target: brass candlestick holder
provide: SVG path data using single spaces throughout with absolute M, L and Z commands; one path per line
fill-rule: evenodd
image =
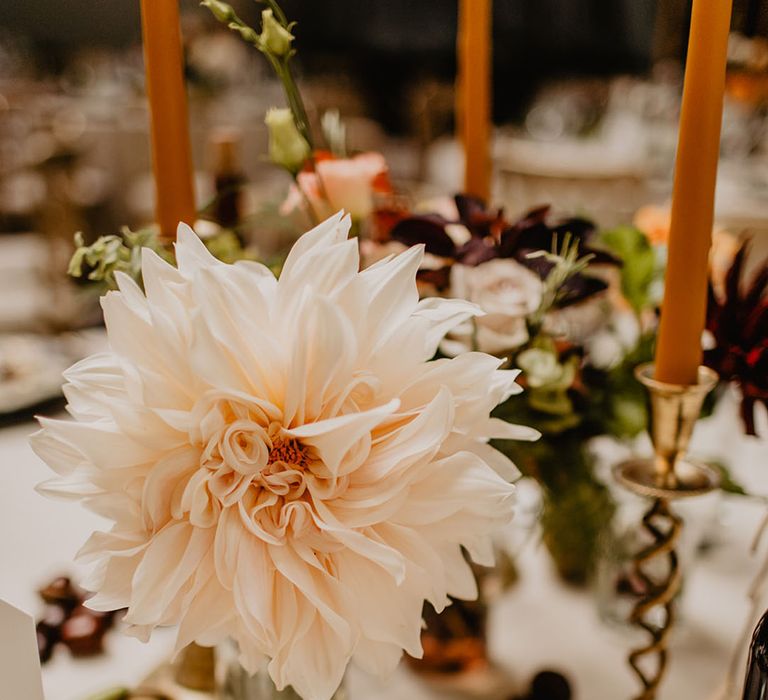
M 676 547 L 684 523 L 670 508 L 671 501 L 706 494 L 719 486 L 719 475 L 709 467 L 686 458 L 686 451 L 705 398 L 718 381 L 717 373 L 700 366 L 696 385 L 667 384 L 653 379 L 654 365 L 645 363 L 635 370 L 636 378 L 648 389 L 650 410 L 649 431 L 654 448 L 654 457 L 645 459 L 631 459 L 616 466 L 613 471 L 617 481 L 635 494 L 653 499 L 652 505 L 643 517 L 642 524 L 651 542 L 633 557 L 633 572 L 644 585 L 644 595 L 635 605 L 629 621 L 649 634 L 648 643 L 629 653 L 628 661 L 644 688 L 635 700 L 654 700 L 667 665 L 667 639 L 675 621 L 674 610 L 675 598 L 681 586 L 681 574 Z

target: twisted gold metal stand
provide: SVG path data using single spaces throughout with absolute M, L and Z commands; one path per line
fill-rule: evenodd
M 644 688 L 635 700 L 654 700 L 667 666 L 667 640 L 675 619 L 674 604 L 682 579 L 676 547 L 684 521 L 669 508 L 672 500 L 704 494 L 718 487 L 719 478 L 716 472 L 704 465 L 685 459 L 685 454 L 705 397 L 717 383 L 717 375 L 706 367 L 699 368 L 698 383 L 690 386 L 667 384 L 653 380 L 653 365 L 648 364 L 637 367 L 636 376 L 649 392 L 650 414 L 649 430 L 654 448 L 654 458 L 634 459 L 621 463 L 614 468 L 614 475 L 618 482 L 636 494 L 653 499 L 652 505 L 643 518 L 643 527 L 651 542 L 633 557 L 633 572 L 645 585 L 645 592 L 632 611 L 630 621 L 649 634 L 648 643 L 629 653 L 628 661 Z

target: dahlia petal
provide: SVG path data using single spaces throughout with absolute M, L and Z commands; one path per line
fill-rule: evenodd
M 194 448 L 187 447 L 171 452 L 155 463 L 147 476 L 143 486 L 142 511 L 146 526 L 156 532 L 162 529 L 174 515 L 173 510 L 175 506 L 180 506 L 181 500 L 187 480 L 197 468 L 199 461 L 199 452 Z
M 77 553 L 76 558 L 84 564 L 104 556 L 104 552 L 108 552 L 113 556 L 131 556 L 142 551 L 146 546 L 147 540 L 137 533 L 104 532 L 95 531 Z
M 306 565 L 296 553 L 290 547 L 268 545 L 268 552 L 277 570 L 297 587 L 302 593 L 316 608 L 319 614 L 329 627 L 333 629 L 342 647 L 347 648 L 351 646 L 353 639 L 352 629 L 347 621 L 336 611 L 340 591 L 338 582 L 326 573 Z
M 181 588 L 195 572 L 202 559 L 211 547 L 212 536 L 209 530 L 194 527 L 184 523 L 174 523 L 161 530 L 149 543 L 142 559 L 133 576 L 131 584 L 131 599 L 128 612 L 125 617 L 127 623 L 140 625 L 155 624 L 163 617 L 164 612 Z
M 125 273 L 120 271 L 115 271 L 115 280 L 119 291 L 124 302 L 132 311 L 146 320 L 149 318 L 149 307 L 147 298 L 144 293 L 134 279 Z
M 382 540 L 405 557 L 407 569 L 407 578 L 421 589 L 423 598 L 431 603 L 438 613 L 450 602 L 447 596 L 448 586 L 446 580 L 443 561 L 439 555 L 434 549 L 430 541 L 414 529 L 390 522 L 384 522 L 375 526 L 375 530 Z
M 287 278 L 282 274 L 279 282 L 281 293 L 279 308 L 282 316 L 290 305 L 290 300 L 298 295 L 301 289 L 309 287 L 317 294 L 336 297 L 357 277 L 359 266 L 359 247 L 357 242 L 352 239 L 330 245 L 328 249 L 310 253 L 295 264 Z
M 378 483 L 383 477 L 394 472 L 398 474 L 418 460 L 429 460 L 438 450 L 443 441 L 448 437 L 453 423 L 454 411 L 452 396 L 446 387 L 439 387 L 436 396 L 408 422 L 396 429 L 386 433 L 379 438 L 375 436 L 375 445 L 364 468 L 360 469 L 355 482 L 355 486 Z M 402 414 L 398 414 L 393 418 L 400 418 Z
M 222 586 L 228 590 L 232 590 L 237 569 L 237 563 L 239 555 L 239 548 L 243 538 L 242 528 L 235 508 L 231 507 L 223 509 L 217 526 L 214 544 L 214 560 L 217 576 Z
M 115 469 L 147 463 L 156 456 L 155 451 L 119 432 L 114 425 L 106 423 L 86 423 L 39 417 L 39 421 L 46 434 L 58 442 L 71 446 L 82 454 L 88 462 L 101 469 Z
M 208 325 L 201 325 L 192 339 L 189 349 L 192 369 L 209 387 L 222 390 L 247 387 L 251 391 L 265 390 L 259 380 L 261 373 L 247 372 L 243 366 L 243 358 L 226 345 L 219 342 Z M 188 417 L 190 412 L 185 412 Z
M 437 297 L 430 297 L 420 301 L 413 315 L 428 320 L 430 324 L 430 329 L 426 339 L 426 358 L 434 355 L 445 335 L 458 325 L 473 317 L 483 315 L 483 311 L 476 304 L 460 299 L 445 299 Z
M 377 377 L 383 390 L 390 396 L 399 396 L 403 390 L 424 373 L 424 360 L 432 356 L 427 351 L 427 336 L 429 329 L 429 323 L 423 319 L 409 317 L 398 327 L 377 347 L 377 351 L 368 361 L 371 372 Z M 360 343 L 361 349 L 371 342 L 367 330 L 364 335 L 365 341 Z M 366 325 L 362 323 L 362 328 L 366 330 Z
M 278 638 L 268 669 L 270 674 L 279 689 L 290 684 L 288 661 L 291 655 L 293 641 L 306 635 L 313 622 L 316 612 L 314 607 L 288 580 L 278 575 L 275 579 L 274 599 L 275 621 L 275 628 Z
M 469 441 L 463 436 L 451 436 L 443 445 L 444 455 L 461 450 L 465 450 L 476 454 L 498 474 L 504 481 L 513 482 L 520 478 L 521 474 L 516 465 L 505 455 L 497 449 L 486 443 L 478 441 Z
M 466 511 L 478 516 L 483 515 L 490 518 L 506 514 L 510 515 L 508 504 L 514 493 L 514 487 L 502 479 L 477 455 L 467 452 L 461 452 L 432 463 L 424 478 L 412 485 L 409 499 L 406 505 L 394 518 L 395 522 L 407 525 L 421 525 L 447 519 Z M 482 524 L 482 520 L 478 518 L 478 524 Z
M 310 627 L 305 634 L 296 638 L 292 644 L 290 654 L 286 656 L 282 675 L 304 700 L 329 700 L 339 687 L 352 654 L 352 646 L 346 637 L 338 632 L 321 614 L 315 614 Z
M 296 421 L 302 423 L 315 420 L 321 415 L 326 400 L 340 392 L 351 376 L 357 353 L 355 333 L 346 318 L 325 298 L 318 296 L 313 299 L 316 313 L 310 315 L 310 322 L 301 326 L 294 348 L 286 390 L 283 420 L 288 427 Z
M 136 500 L 123 490 L 115 492 L 104 492 L 84 498 L 83 503 L 84 507 L 106 519 L 118 522 L 136 522 L 140 520 L 141 514 L 140 502 Z
M 202 316 L 214 339 L 230 352 L 222 358 L 231 364 L 237 363 L 246 383 L 238 385 L 241 390 L 248 387 L 262 396 L 279 396 L 282 388 L 278 381 L 280 376 L 279 367 L 280 350 L 269 335 L 261 331 L 270 324 L 268 305 L 260 279 L 246 274 L 237 275 L 238 284 L 211 270 L 204 270 L 197 279 L 196 296 Z M 244 325 L 242 315 L 246 310 L 250 322 Z M 198 362 L 195 367 L 200 371 L 202 363 Z
M 42 482 L 35 486 L 35 490 L 39 494 L 47 497 L 68 500 L 80 500 L 101 493 L 101 489 L 93 484 L 92 477 L 79 473 L 65 477 L 49 479 Z
M 325 465 L 333 475 L 337 475 L 343 459 L 354 443 L 368 433 L 386 417 L 398 409 L 399 401 L 395 399 L 384 405 L 364 412 L 348 414 L 311 423 L 287 430 L 287 434 L 301 440 L 315 449 Z
M 446 575 L 446 591 L 451 597 L 461 600 L 475 600 L 478 596 L 477 582 L 470 566 L 466 561 L 463 551 L 459 545 L 438 542 L 433 543 L 443 562 L 443 569 Z
M 395 644 L 376 641 L 363 637 L 358 641 L 353 658 L 356 665 L 369 674 L 383 678 L 387 678 L 394 672 L 402 658 L 402 648 Z M 418 654 L 415 658 L 423 657 L 423 652 Z
M 367 269 L 360 273 L 360 279 L 366 282 L 368 289 L 368 300 L 369 304 L 367 330 L 369 346 L 372 351 L 392 334 L 416 309 L 419 299 L 415 276 L 423 258 L 423 246 L 414 246 L 385 264 Z
M 31 447 L 37 456 L 59 475 L 65 476 L 70 474 L 88 462 L 87 458 L 79 449 L 59 435 L 43 427 L 29 437 Z
M 245 534 L 240 546 L 233 591 L 235 604 L 243 623 L 250 633 L 267 643 L 274 645 L 276 635 L 274 609 L 272 603 L 275 584 L 275 567 L 267 551 L 267 546 L 262 542 Z
M 294 269 L 310 251 L 316 248 L 321 248 L 346 240 L 351 223 L 350 218 L 339 211 L 299 238 L 292 248 L 284 263 L 280 277 L 280 287 L 293 283 L 295 274 Z
M 366 558 L 349 551 L 339 553 L 336 558 L 338 576 L 344 583 L 348 595 L 347 603 L 356 614 L 362 633 L 367 639 L 394 644 L 412 655 L 419 655 L 421 651 L 421 613 L 423 602 L 423 596 L 420 591 L 408 590 L 413 588 L 413 584 L 404 578 L 397 584 L 390 578 L 381 576 L 379 567 Z M 381 606 L 380 601 L 398 599 L 398 606 Z
M 177 228 L 176 239 L 174 246 L 178 270 L 181 275 L 188 278 L 201 269 L 223 265 L 209 251 L 199 236 L 185 223 L 180 222 Z
M 433 361 L 416 377 L 411 385 L 403 390 L 401 394 L 404 408 L 424 406 L 432 398 L 437 386 L 445 385 L 455 396 L 460 396 L 463 404 L 476 397 L 488 403 L 493 399 L 488 399 L 489 378 L 497 369 L 502 361 L 492 356 L 481 353 L 468 353 L 454 358 Z
M 484 429 L 487 438 L 494 439 L 520 440 L 527 441 L 536 441 L 541 437 L 541 433 L 537 430 L 527 426 L 512 424 L 497 418 L 489 418 Z
M 479 565 L 492 568 L 495 564 L 495 552 L 492 541 L 484 535 L 473 538 L 467 539 L 461 544 L 467 551 L 472 561 Z
M 316 505 L 319 514 L 315 518 L 315 522 L 319 529 L 332 534 L 334 538 L 350 550 L 376 563 L 388 573 L 398 584 L 403 582 L 406 573 L 404 559 L 400 553 L 388 546 L 371 538 L 364 532 L 349 528 L 338 522 L 330 511 L 319 501 Z
M 185 300 L 179 297 L 184 294 L 184 278 L 177 268 L 165 261 L 154 251 L 148 248 L 143 248 L 141 252 L 141 258 L 142 280 L 147 300 L 150 304 L 159 306 L 169 313 L 176 312 L 176 317 L 180 320 L 184 318 L 183 309 Z
M 88 608 L 99 611 L 106 611 L 117 610 L 128 607 L 132 593 L 132 578 L 136 569 L 143 557 L 143 551 L 127 556 L 112 556 L 101 560 L 102 564 L 91 571 L 90 575 L 81 580 L 81 584 L 86 590 L 95 591 L 95 595 L 89 598 L 85 604 Z
M 227 592 L 220 584 L 216 576 L 211 575 L 190 602 L 189 606 L 182 619 L 180 624 L 176 642 L 176 650 L 179 651 L 192 642 L 208 646 L 212 646 L 226 639 L 235 616 L 235 612 L 228 597 Z
M 94 354 L 79 361 L 64 371 L 63 376 L 67 382 L 109 392 L 116 396 L 120 396 L 123 385 L 123 374 L 115 359 L 114 354 L 110 352 L 103 352 Z

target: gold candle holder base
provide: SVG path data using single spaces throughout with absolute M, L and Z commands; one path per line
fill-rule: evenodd
M 638 458 L 625 461 L 615 467 L 613 471 L 614 477 L 621 485 L 640 496 L 659 499 L 673 500 L 703 495 L 719 487 L 719 474 L 712 468 L 704 464 L 687 460 L 679 460 L 675 466 L 676 486 L 672 487 L 658 486 L 655 460 Z
M 635 604 L 629 621 L 649 635 L 648 643 L 629 653 L 628 662 L 644 688 L 635 700 L 654 700 L 667 666 L 667 640 L 675 619 L 674 602 L 682 581 L 676 547 L 684 521 L 670 510 L 671 501 L 705 494 L 719 487 L 719 475 L 710 467 L 684 458 L 705 397 L 714 387 L 718 379 L 716 373 L 704 367 L 699 368 L 697 385 L 677 385 L 660 382 L 653 378 L 654 365 L 648 364 L 637 367 L 635 375 L 649 392 L 650 418 L 649 431 L 654 448 L 654 457 L 646 459 L 632 459 L 615 466 L 613 472 L 617 482 L 637 495 L 653 499 L 652 505 L 643 517 L 642 524 L 651 542 L 633 557 L 633 573 L 644 585 L 644 596 Z

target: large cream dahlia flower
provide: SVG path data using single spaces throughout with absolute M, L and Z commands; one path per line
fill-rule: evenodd
M 372 672 L 385 673 L 397 664 L 402 650 L 419 657 L 422 603 L 428 599 L 439 610 L 453 597 L 473 598 L 476 584 L 460 550 L 464 546 L 478 562 L 490 563 L 489 532 L 511 518 L 514 466 L 486 443 L 490 437 L 533 439 L 536 432 L 488 417 L 492 408 L 518 390 L 513 371 L 499 370 L 500 360 L 480 352 L 430 361 L 445 331 L 479 312 L 464 300 L 418 299 L 415 278 L 423 250 L 413 248 L 359 273 L 357 240 L 347 240 L 349 222 L 338 214 L 302 237 L 292 249 L 278 281 L 266 267 L 245 261 L 228 266 L 214 259 L 189 227 L 179 226 L 176 269 L 145 248 L 142 265 L 145 293 L 129 277 L 119 275 L 119 290 L 102 298 L 111 351 L 84 360 L 67 371 L 65 391 L 73 421 L 43 419 L 32 446 L 60 477 L 41 485 L 41 490 L 82 500 L 87 507 L 115 522 L 110 532 L 95 532 L 79 553 L 96 564 L 84 585 L 96 593 L 88 604 L 98 610 L 126 608 L 132 633 L 145 639 L 157 625 L 179 624 L 178 648 L 194 641 L 209 646 L 231 636 L 238 642 L 244 666 L 255 670 L 266 654 L 276 686 L 291 685 L 307 700 L 327 700 L 339 685 L 350 658 Z

